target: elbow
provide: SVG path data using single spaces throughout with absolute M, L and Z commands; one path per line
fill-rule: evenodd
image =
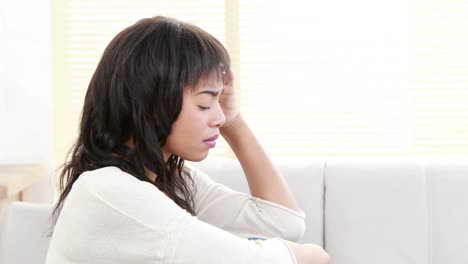
M 287 235 L 290 237 L 291 241 L 299 241 L 304 235 L 306 228 L 305 220 L 304 219 L 300 219 L 298 218 L 290 229 L 291 229 Z
M 258 200 L 256 204 L 258 209 L 265 224 L 264 226 L 265 230 L 264 234 L 273 237 L 279 237 L 291 241 L 299 241 L 303 236 L 305 232 L 306 228 L 305 220 L 306 216 L 303 211 L 298 211 L 270 202 L 262 200 Z
M 305 232 L 306 228 L 305 220 L 302 218 L 297 217 L 284 222 L 282 227 L 280 227 L 281 233 L 280 237 L 287 240 L 296 242 L 300 240 L 303 236 Z
M 300 240 L 304 236 L 306 229 L 306 225 L 305 220 L 306 216 L 303 211 L 296 211 L 289 208 L 289 212 L 281 220 L 277 222 L 278 226 L 281 231 L 280 237 L 287 240 L 296 242 Z

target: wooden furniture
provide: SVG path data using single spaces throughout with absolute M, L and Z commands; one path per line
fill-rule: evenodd
M 23 191 L 47 175 L 47 172 L 45 166 L 40 164 L 0 164 L 0 200 L 4 200 L 16 195 L 18 195 L 18 200 L 23 200 Z

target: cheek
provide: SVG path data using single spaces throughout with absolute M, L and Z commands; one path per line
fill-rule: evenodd
M 204 112 L 197 110 L 187 111 L 180 114 L 179 117 L 173 125 L 172 130 L 164 147 L 164 150 L 168 152 L 176 155 L 186 160 L 195 161 L 203 160 L 207 155 L 206 151 L 202 151 L 200 148 L 202 141 L 207 135 L 205 132 L 206 126 L 206 118 Z
M 177 120 L 173 124 L 171 133 L 169 137 L 178 141 L 182 142 L 186 139 L 196 137 L 200 134 L 201 130 L 205 127 L 206 120 L 205 114 L 199 110 L 197 106 L 193 107 L 194 106 L 184 106 L 184 107 L 179 116 Z
M 202 111 L 199 110 L 198 106 L 190 106 L 192 107 L 187 107 L 183 113 L 181 113 L 181 121 L 179 125 L 187 130 L 187 128 L 191 128 L 195 129 L 199 127 L 203 127 L 205 124 L 206 120 L 206 114 Z

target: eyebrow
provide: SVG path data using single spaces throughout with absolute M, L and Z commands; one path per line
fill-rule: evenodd
M 203 91 L 198 92 L 194 95 L 205 94 L 207 94 L 212 96 L 213 97 L 217 97 L 219 93 L 218 91 L 207 90 L 203 90 Z M 222 89 L 221 94 L 224 92 L 224 87 L 223 90 Z

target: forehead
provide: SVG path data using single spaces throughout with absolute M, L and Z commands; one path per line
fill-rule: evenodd
M 190 90 L 193 92 L 197 92 L 203 90 L 221 91 L 223 89 L 223 85 L 222 78 L 216 74 L 211 74 L 211 75 L 203 77 L 200 78 L 198 82 L 195 86 L 189 86 Z

